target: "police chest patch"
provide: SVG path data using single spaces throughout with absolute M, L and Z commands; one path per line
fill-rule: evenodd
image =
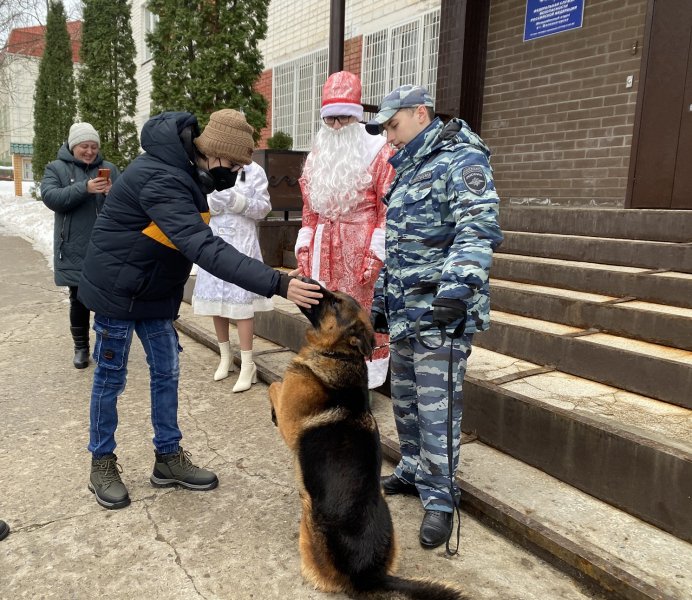
M 476 195 L 481 195 L 487 190 L 487 179 L 482 167 L 475 165 L 477 166 L 471 166 L 465 167 L 462 171 L 462 178 L 468 189 Z
M 417 183 L 421 181 L 425 181 L 431 179 L 432 175 L 432 171 L 425 171 L 415 176 L 409 183 L 409 184 L 413 184 Z

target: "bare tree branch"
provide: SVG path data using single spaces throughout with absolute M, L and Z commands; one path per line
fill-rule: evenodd
M 46 19 L 48 0 L 0 0 L 0 48 L 4 47 L 8 36 L 12 29 L 25 27 L 45 25 Z M 65 9 L 68 21 L 81 19 L 81 0 L 64 0 Z

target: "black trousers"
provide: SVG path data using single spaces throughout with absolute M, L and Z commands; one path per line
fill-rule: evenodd
M 71 327 L 89 328 L 90 324 L 90 312 L 77 298 L 78 286 L 69 286 L 70 312 L 69 310 L 70 323 Z

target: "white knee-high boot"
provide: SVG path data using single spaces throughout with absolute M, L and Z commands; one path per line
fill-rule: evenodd
M 240 392 L 248 390 L 257 380 L 257 374 L 256 366 L 252 359 L 252 350 L 248 351 L 241 351 L 241 367 L 237 382 L 236 383 L 233 388 L 233 392 Z
M 218 367 L 214 375 L 214 380 L 218 381 L 228 377 L 228 374 L 234 370 L 231 351 L 230 348 L 230 340 L 225 342 L 219 342 L 220 360 Z

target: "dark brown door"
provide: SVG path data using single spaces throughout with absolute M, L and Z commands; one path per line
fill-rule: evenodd
M 641 82 L 638 136 L 633 145 L 633 157 L 634 167 L 629 208 L 692 209 L 692 2 L 688 0 L 654 0 L 647 55 L 642 59 L 646 61 Z

